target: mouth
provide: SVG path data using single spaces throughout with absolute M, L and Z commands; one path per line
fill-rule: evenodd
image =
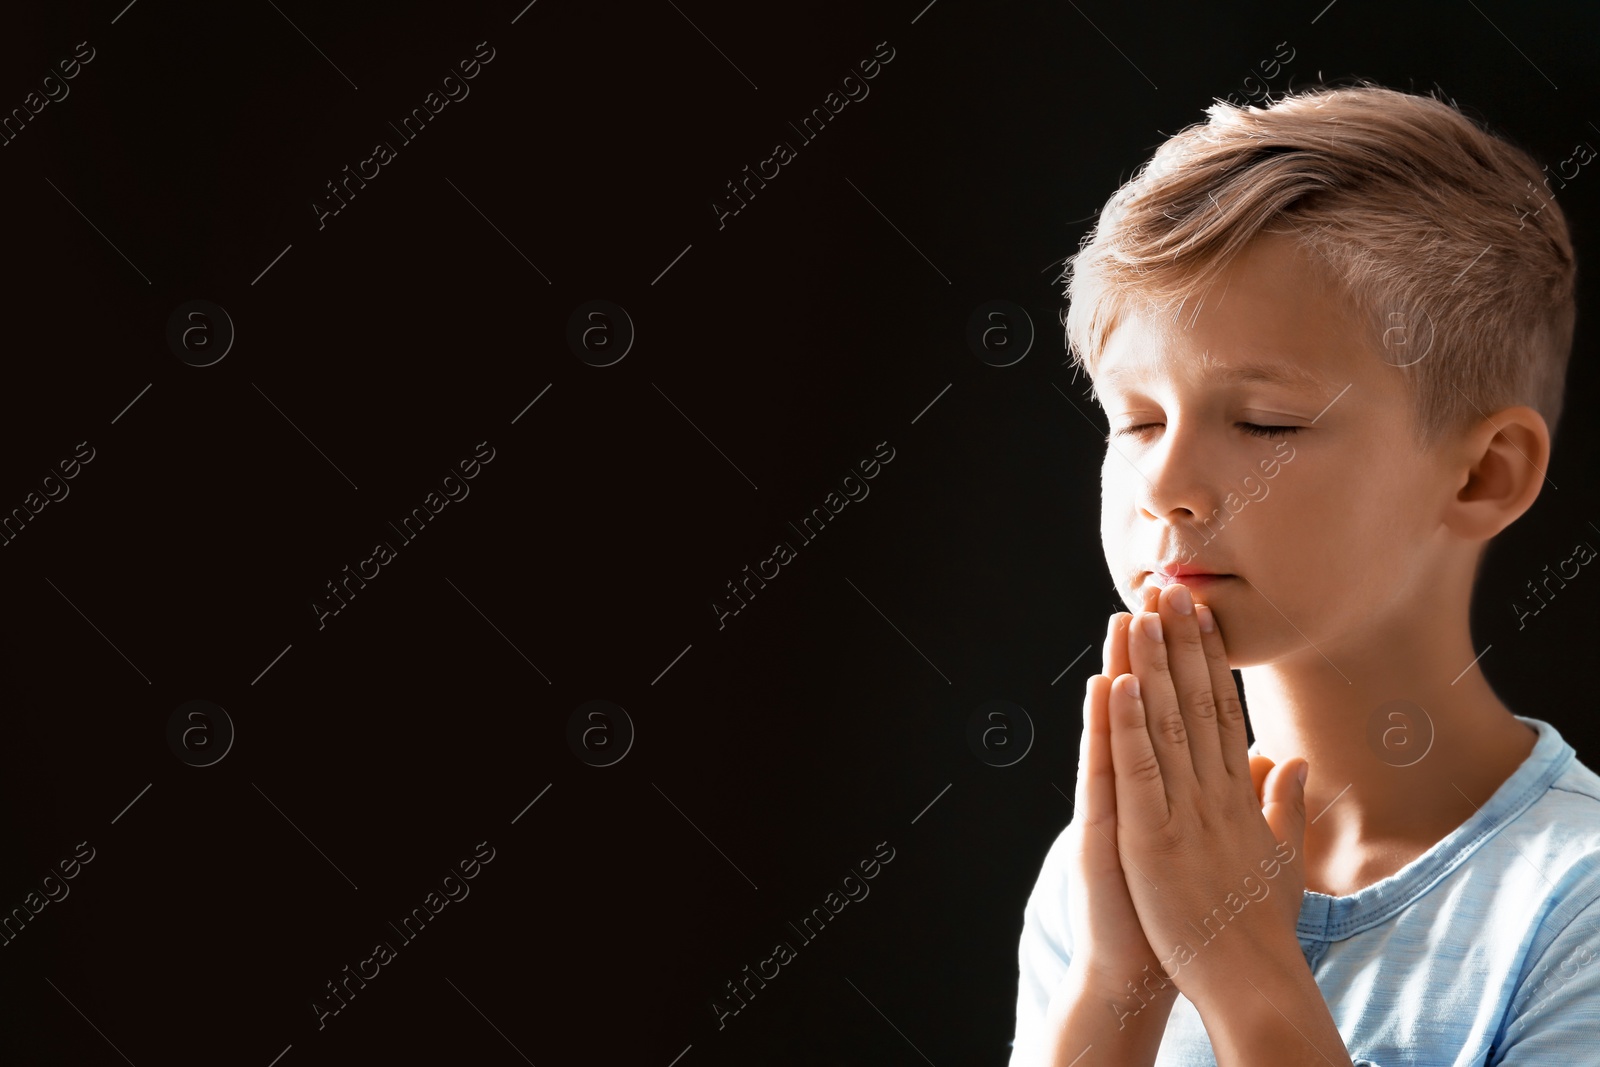
M 1195 573 L 1182 575 L 1170 575 L 1158 572 L 1147 572 L 1148 579 L 1156 585 L 1163 588 L 1175 584 L 1181 584 L 1195 590 L 1208 590 L 1235 579 L 1235 575 L 1223 574 Z

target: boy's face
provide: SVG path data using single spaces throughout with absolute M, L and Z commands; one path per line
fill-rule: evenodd
M 1341 643 L 1385 632 L 1386 624 L 1425 610 L 1445 537 L 1441 511 L 1457 490 L 1436 449 L 1423 454 L 1413 446 L 1404 374 L 1371 347 L 1348 307 L 1310 272 L 1288 238 L 1264 234 L 1239 255 L 1206 296 L 1197 316 L 1191 300 L 1172 322 L 1146 314 L 1127 316 L 1111 333 L 1093 379 L 1112 434 L 1103 462 L 1101 535 L 1107 563 L 1129 611 L 1143 610 L 1145 590 L 1168 583 L 1156 571 L 1175 563 L 1231 576 L 1187 583 L 1198 601 L 1211 605 L 1224 634 L 1232 667 L 1252 666 L 1298 652 L 1319 659 Z M 1319 379 L 1315 384 L 1228 381 L 1227 372 L 1258 365 L 1272 371 L 1304 371 Z M 1286 436 L 1254 437 L 1244 425 L 1299 428 Z

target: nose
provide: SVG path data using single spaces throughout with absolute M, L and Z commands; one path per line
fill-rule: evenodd
M 1208 457 L 1198 448 L 1192 430 L 1173 421 L 1160 430 L 1159 438 L 1131 458 L 1141 475 L 1135 497 L 1142 517 L 1175 525 L 1181 532 L 1181 541 L 1188 543 L 1194 540 L 1196 523 L 1222 514 L 1217 492 L 1219 473 L 1214 458 Z

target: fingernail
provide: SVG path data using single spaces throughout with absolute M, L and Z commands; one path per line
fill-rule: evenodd
M 1147 637 L 1156 642 L 1162 642 L 1163 637 L 1160 617 L 1158 613 L 1152 612 L 1146 614 L 1144 618 L 1144 627 Z
M 1300 784 L 1304 786 L 1308 776 L 1309 764 L 1303 762 L 1300 766 L 1297 772 L 1297 777 Z
M 1190 593 L 1184 585 L 1178 585 L 1169 599 L 1173 607 L 1182 615 L 1189 615 L 1193 613 L 1194 607 Z
M 1140 699 L 1140 686 L 1137 676 L 1130 676 L 1130 681 L 1127 685 L 1127 692 L 1132 698 L 1136 700 Z
M 1215 623 L 1211 611 L 1207 605 L 1201 604 L 1195 608 L 1200 628 L 1203 632 L 1210 633 L 1215 631 Z

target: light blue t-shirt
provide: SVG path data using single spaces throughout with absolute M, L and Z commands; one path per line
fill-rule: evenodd
M 1356 1067 L 1469 1067 L 1600 1064 L 1600 776 L 1583 764 L 1553 726 L 1539 719 L 1516 715 L 1540 735 L 1530 755 L 1473 816 L 1399 871 L 1346 897 L 1305 890 L 1297 926 L 1298 941 Z M 1013 1067 L 1022 1063 L 1015 1050 L 1032 1048 L 1051 994 L 1067 971 L 1073 947 L 1066 915 L 1066 832 L 1050 848 L 1023 913 Z M 1155 1063 L 1160 1067 L 1215 1067 L 1216 1061 L 1198 1011 L 1180 992 L 1174 1004 Z

